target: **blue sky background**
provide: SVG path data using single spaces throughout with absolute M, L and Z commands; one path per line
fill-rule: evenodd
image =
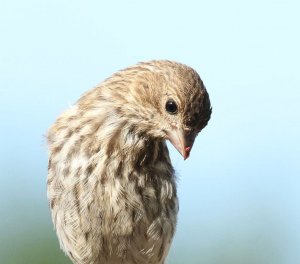
M 140 61 L 155 59 L 169 59 L 185 63 L 195 68 L 201 76 L 210 94 L 213 110 L 212 118 L 207 128 L 198 137 L 190 157 L 185 163 L 171 145 L 172 159 L 179 176 L 180 213 L 178 226 L 168 263 L 245 264 L 291 264 L 300 263 L 300 53 L 300 4 L 296 1 L 188 1 L 92 1 L 0 0 L 0 203 L 0 263 L 45 263 L 46 258 L 52 263 L 67 263 L 58 249 L 58 243 L 53 233 L 46 198 L 47 150 L 44 138 L 47 129 L 59 114 L 83 93 L 116 71 Z M 61 261 L 50 261 L 54 255 L 60 255 Z M 38 254 L 43 254 L 44 261 L 38 260 Z

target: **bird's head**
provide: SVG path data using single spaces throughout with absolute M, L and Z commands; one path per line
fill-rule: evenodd
M 121 71 L 111 78 L 110 82 L 123 83 L 114 88 L 114 93 L 119 94 L 115 98 L 120 98 L 118 107 L 122 112 L 122 116 L 127 118 L 136 132 L 145 137 L 153 138 L 159 140 L 168 139 L 180 153 L 184 159 L 188 158 L 195 139 L 198 134 L 207 124 L 210 118 L 211 112 L 211 108 L 209 96 L 202 81 L 196 71 L 185 65 L 169 61 L 151 61 L 138 64 L 134 66 Z
M 169 140 L 173 145 L 186 160 L 189 157 L 195 138 L 207 124 L 210 118 L 211 112 L 210 100 L 207 92 L 201 80 L 198 75 L 197 78 L 190 82 L 181 83 L 180 87 L 184 89 L 173 89 L 167 88 L 168 91 L 162 96 L 161 107 L 164 126 L 163 130 L 165 133 L 165 138 Z

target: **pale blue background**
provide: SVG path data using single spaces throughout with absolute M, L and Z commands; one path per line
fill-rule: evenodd
M 90 1 L 0 0 L 0 177 L 0 264 L 68 263 L 59 250 L 57 241 L 52 230 L 46 199 L 47 150 L 43 135 L 59 113 L 70 105 L 84 92 L 117 70 L 141 61 L 152 59 L 167 59 L 176 60 L 192 66 L 199 72 L 209 91 L 213 107 L 213 115 L 208 127 L 199 136 L 189 159 L 184 162 L 174 149 L 170 146 L 173 161 L 179 175 L 180 214 L 176 236 L 171 251 L 168 263 L 215 264 L 300 264 L 300 83 L 300 1 L 153 1 Z

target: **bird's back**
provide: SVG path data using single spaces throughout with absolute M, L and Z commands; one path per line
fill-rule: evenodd
M 49 132 L 49 140 L 50 156 L 48 182 L 48 196 L 52 212 L 52 216 L 61 246 L 74 262 L 79 264 L 148 263 L 163 263 L 171 242 L 174 233 L 178 208 L 175 181 L 165 141 L 155 142 L 149 141 L 138 135 L 132 133 L 131 128 L 124 125 L 120 128 L 117 124 L 122 124 L 122 118 L 114 116 L 103 118 L 102 123 L 94 124 L 79 106 L 75 105 L 60 116 Z M 104 110 L 98 109 L 98 119 L 102 120 L 101 115 L 106 114 Z

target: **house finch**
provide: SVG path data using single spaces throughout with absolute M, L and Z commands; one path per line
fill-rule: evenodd
M 192 68 L 179 63 L 168 61 L 151 61 L 138 64 L 118 72 L 85 94 L 69 109 L 60 116 L 49 130 L 48 139 L 50 154 L 47 186 L 48 190 L 48 197 L 54 224 L 61 247 L 74 263 L 79 264 L 155 264 L 163 264 L 169 249 L 175 229 L 178 205 L 174 172 L 169 156 L 165 140 L 169 140 L 185 159 L 189 156 L 195 137 L 206 125 L 210 118 L 211 108 L 208 94 L 198 74 Z

